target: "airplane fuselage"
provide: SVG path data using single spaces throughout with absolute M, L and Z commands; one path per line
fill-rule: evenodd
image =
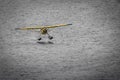
M 49 35 L 47 30 L 50 28 L 54 28 L 64 26 L 73 25 L 71 24 L 58 24 L 60 25 L 47 26 L 42 26 L 30 27 L 17 28 L 14 29 L 17 30 L 31 30 L 36 29 L 34 30 L 39 29 L 40 31 L 40 33 L 44 35 L 47 34 L 49 39 L 53 39 L 53 37 Z M 41 40 L 41 38 L 40 38 L 37 40 Z

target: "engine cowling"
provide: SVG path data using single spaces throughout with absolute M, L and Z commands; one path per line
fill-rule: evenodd
M 47 28 L 43 28 L 39 31 L 41 31 L 41 34 L 47 34 Z

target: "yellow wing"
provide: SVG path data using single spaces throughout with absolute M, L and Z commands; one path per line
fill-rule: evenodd
M 59 25 L 47 26 L 41 26 L 29 27 L 17 28 L 14 29 L 16 30 L 28 30 L 37 29 L 48 28 L 52 28 L 64 26 L 73 25 L 71 24 L 59 24 Z
M 47 26 L 45 27 L 48 28 L 53 28 L 65 26 L 71 25 L 73 24 L 59 24 L 59 25 Z
M 27 27 L 19 28 L 15 28 L 15 30 L 29 30 L 38 29 L 42 29 L 44 27 L 42 26 L 43 27 L 37 26 L 39 27 L 34 26 L 36 27 Z

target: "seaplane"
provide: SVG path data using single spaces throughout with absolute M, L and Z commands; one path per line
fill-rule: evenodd
M 57 24 L 59 25 L 46 26 L 40 26 L 28 27 L 16 28 L 14 29 L 17 30 L 39 30 L 41 32 L 39 33 L 43 35 L 47 35 L 49 36 L 48 37 L 51 41 L 53 38 L 54 37 L 49 34 L 48 33 L 48 29 L 50 28 L 54 28 L 66 26 L 73 25 L 71 24 Z M 38 38 L 39 42 L 42 38 L 40 38 L 42 37 Z

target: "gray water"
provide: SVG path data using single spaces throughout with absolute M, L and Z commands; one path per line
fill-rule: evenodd
M 0 0 L 0 80 L 120 80 L 120 0 Z M 49 29 L 49 34 L 55 38 L 53 40 L 49 40 L 46 36 L 42 36 L 43 40 L 39 43 L 37 43 L 37 40 L 40 36 L 39 32 L 34 30 L 30 31 L 17 31 L 14 29 L 26 26 L 30 27 L 31 26 L 41 25 L 42 26 L 60 24 L 64 23 L 72 23 L 73 25 L 65 27 L 61 27 L 52 29 Z

